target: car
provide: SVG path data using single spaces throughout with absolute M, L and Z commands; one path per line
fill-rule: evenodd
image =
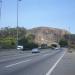
M 39 48 L 34 48 L 33 50 L 32 48 L 32 53 L 40 53 L 40 52 Z
M 23 46 L 19 46 L 18 44 L 17 49 L 18 50 L 23 50 Z
M 57 48 L 56 46 L 55 50 L 59 50 L 58 46 Z

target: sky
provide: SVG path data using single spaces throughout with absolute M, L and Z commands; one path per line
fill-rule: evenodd
M 40 26 L 48 27 L 59 28 L 68 30 L 73 33 L 75 33 L 75 0 L 22 0 L 20 1 L 19 2 L 19 9 L 18 13 L 19 11 L 18 17 L 19 15 L 19 24 L 18 24 L 20 27 L 24 27 L 28 29 L 36 27 L 42 27 Z M 0 27 L 15 27 L 17 26 L 17 17 L 16 19 L 17 11 L 17 0 L 3 0 L 2 2 L 1 17 L 0 23 Z

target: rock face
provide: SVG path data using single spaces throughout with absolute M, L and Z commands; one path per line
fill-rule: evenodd
M 59 42 L 60 39 L 63 38 L 64 35 L 69 33 L 68 32 L 68 31 L 60 29 L 53 28 L 45 27 L 36 27 L 38 28 L 33 28 L 29 30 L 29 33 L 33 34 L 34 36 L 35 34 L 35 40 L 34 41 L 40 45 L 43 44 L 52 45 L 50 44 L 55 43 Z

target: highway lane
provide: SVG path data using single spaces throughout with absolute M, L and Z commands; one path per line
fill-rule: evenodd
M 60 51 L 62 50 L 58 50 L 52 53 L 51 52 L 49 53 L 50 52 L 38 54 L 34 56 L 26 58 L 22 58 L 17 60 L 16 58 L 16 60 L 12 60 L 7 62 L 8 61 L 0 63 L 0 75 L 46 75 L 48 71 L 54 64 L 62 55 L 63 53 L 64 55 L 64 50 Z
M 18 50 L 20 51 L 14 50 L 14 51 L 10 51 L 0 52 L 0 62 L 11 60 L 23 58 L 24 56 L 24 58 L 27 57 L 33 56 L 37 54 L 32 54 L 31 50 L 29 51 L 24 51 Z M 52 53 L 54 51 L 50 49 L 42 49 L 41 48 L 40 53 L 48 53 L 48 52 Z
M 26 59 L 32 58 L 36 56 L 40 56 L 41 54 L 41 56 L 48 53 L 51 54 L 58 52 L 59 51 L 50 50 L 46 50 L 48 51 L 40 51 L 40 53 L 33 53 L 33 55 L 30 51 L 30 53 L 26 53 L 21 56 L 18 55 L 14 56 L 10 57 L 12 56 L 7 57 L 3 59 L 1 57 L 0 62 L 0 67 L 2 67 L 7 64 L 15 63 L 23 60 L 28 60 Z

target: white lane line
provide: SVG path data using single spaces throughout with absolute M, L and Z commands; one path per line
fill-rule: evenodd
M 63 57 L 64 56 L 66 52 L 65 51 L 62 55 L 57 61 L 50 69 L 46 74 L 47 75 L 51 75 L 51 74 L 57 65 Z
M 13 64 L 11 64 L 4 67 L 8 68 L 19 64 L 21 64 L 32 60 L 30 58 L 29 60 L 23 61 Z

